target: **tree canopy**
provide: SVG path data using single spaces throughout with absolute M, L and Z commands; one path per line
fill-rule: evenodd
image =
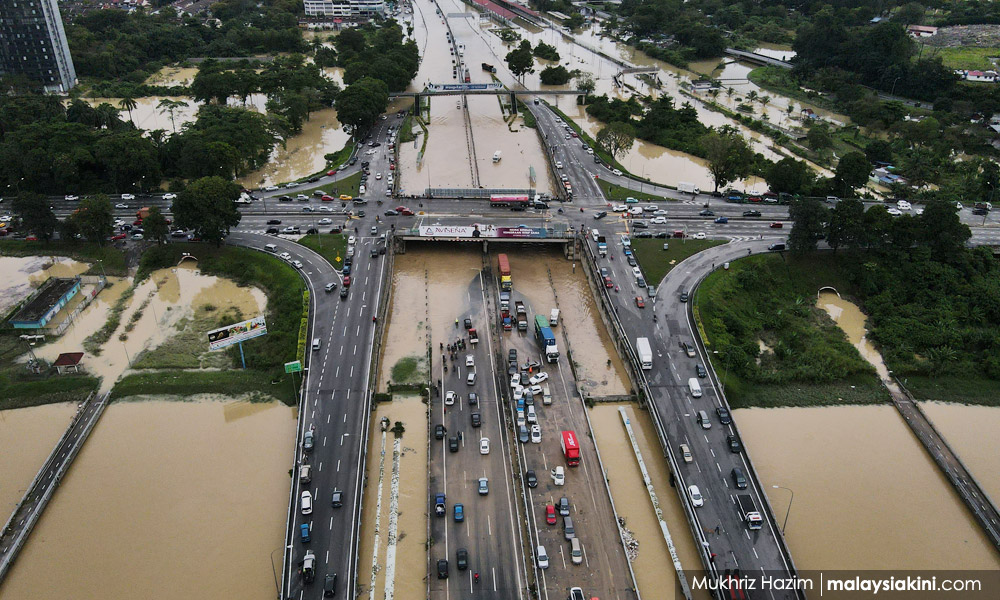
M 214 242 L 218 246 L 229 233 L 231 228 L 237 226 L 241 219 L 241 214 L 238 210 L 235 201 L 239 198 L 240 190 L 239 184 L 215 176 L 199 178 L 187 186 L 173 203 L 171 209 L 177 227 L 194 230 L 196 236 L 205 241 Z

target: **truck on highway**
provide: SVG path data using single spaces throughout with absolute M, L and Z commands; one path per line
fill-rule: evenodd
M 742 518 L 750 530 L 758 530 L 762 528 L 762 518 L 760 514 L 757 510 L 750 494 L 741 494 L 736 497 L 737 503 L 741 518 Z
M 549 326 L 553 327 L 557 326 L 559 322 L 559 316 L 560 312 L 558 308 L 553 308 L 550 313 L 549 320 Z
M 515 301 L 515 311 L 517 322 L 517 328 L 521 331 L 527 331 L 527 316 L 526 309 L 522 301 Z
M 438 516 L 444 516 L 446 512 L 446 498 L 445 494 L 441 493 L 437 493 L 435 496 L 435 514 Z
M 597 240 L 598 252 L 602 257 L 607 255 L 607 242 L 605 236 L 598 236 Z
M 696 194 L 701 194 L 699 187 L 692 183 L 686 182 L 678 182 L 677 187 L 678 191 L 685 193 Z
M 312 583 L 315 579 L 316 558 L 313 551 L 309 550 L 306 553 L 302 562 L 302 575 L 304 583 Z
M 501 290 L 508 291 L 512 290 L 512 278 L 510 266 L 508 258 L 506 254 L 501 253 L 498 257 L 498 268 L 501 279 Z
M 500 291 L 500 307 L 501 311 L 509 311 L 510 303 L 510 291 Z
M 536 338 L 543 350 L 545 354 L 547 362 L 554 363 L 558 361 L 559 354 L 556 340 L 547 320 L 544 315 L 536 315 L 535 320 L 535 332 Z
M 483 62 L 481 66 L 484 71 L 487 71 L 492 73 L 496 73 L 497 71 L 496 67 L 490 64 Z
M 475 328 L 470 328 L 468 331 L 470 343 L 474 346 L 478 343 L 479 339 L 477 331 Z
M 568 466 L 578 466 L 580 462 L 580 447 L 574 431 L 561 431 L 561 448 Z
M 636 341 L 636 346 L 642 370 L 648 370 L 652 369 L 652 364 L 653 356 L 648 338 L 644 337 L 639 337 Z

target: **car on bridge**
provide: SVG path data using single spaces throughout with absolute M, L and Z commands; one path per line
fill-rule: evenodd
M 313 510 L 312 501 L 312 494 L 307 490 L 302 492 L 301 497 L 301 511 L 303 515 L 307 515 L 311 514 Z
M 454 405 L 457 397 L 455 391 L 447 391 L 445 398 L 445 405 Z
M 758 210 L 747 210 L 742 213 L 743 218 L 744 217 L 758 217 L 762 216 L 762 213 Z
M 546 523 L 549 525 L 553 525 L 557 524 L 558 519 L 557 518 L 555 506 L 552 504 L 547 504 L 546 507 Z
M 700 492 L 699 486 L 691 484 L 688 488 L 689 495 L 693 506 L 696 507 L 700 507 L 704 506 L 704 499 Z
M 456 503 L 453 507 L 453 517 L 455 522 L 464 522 L 464 505 L 461 503 Z
M 727 444 L 729 448 L 730 452 L 735 453 L 741 452 L 741 444 L 738 438 L 734 435 L 727 435 Z
M 727 425 L 732 423 L 732 419 L 730 414 L 727 408 L 722 406 L 718 406 L 716 410 L 718 416 L 721 424 Z
M 489 492 L 488 479 L 489 478 L 483 477 L 478 479 L 478 491 L 479 495 L 488 495 Z
M 536 488 L 538 484 L 537 476 L 534 470 L 527 470 L 525 474 L 525 479 L 526 483 L 529 488 Z
M 447 579 L 449 572 L 449 565 L 447 559 L 439 559 L 437 562 L 437 575 L 438 579 Z

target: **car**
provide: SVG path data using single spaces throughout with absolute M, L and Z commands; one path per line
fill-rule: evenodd
M 475 360 L 473 355 L 469 353 L 466 357 L 465 364 L 468 367 L 474 367 L 475 365 Z
M 646 287 L 646 283 L 644 278 L 640 277 L 636 279 L 636 285 L 640 288 L 644 288 Z
M 111 241 L 117 241 L 126 239 L 127 235 L 125 233 L 122 233 L 115 235 L 110 238 Z M 182 231 L 182 236 L 185 235 Z
M 464 522 L 464 505 L 461 503 L 456 503 L 453 507 L 453 517 L 455 522 Z
M 698 232 L 692 236 L 695 239 L 703 240 L 707 237 L 706 233 L 702 232 Z
M 549 503 L 546 507 L 546 523 L 549 525 L 555 525 L 558 521 L 555 506 Z
M 443 424 L 436 424 L 434 432 L 435 439 L 439 440 L 443 439 L 446 432 L 446 429 Z
M 826 196 L 824 200 L 824 202 L 829 203 L 834 203 L 839 201 L 839 198 L 836 196 Z
M 541 443 L 541 432 L 539 424 L 532 424 L 530 430 L 530 441 L 533 443 Z
M 338 489 L 334 489 L 331 499 L 331 504 L 333 508 L 341 508 L 343 505 L 343 492 Z
M 726 217 L 718 217 L 713 221 L 717 224 L 727 224 L 728 222 L 728 218 Z
M 732 423 L 732 419 L 728 409 L 722 406 L 716 407 L 716 412 L 719 418 L 721 424 L 727 425 Z
M 456 565 L 459 570 L 466 570 L 468 567 L 468 553 L 467 549 L 463 548 L 459 548 L 456 553 Z
M 321 196 L 321 201 L 326 202 L 331 202 L 335 199 L 332 196 L 324 194 L 325 195 Z
M 653 237 L 653 233 L 646 231 L 641 231 L 643 232 L 638 232 L 634 234 L 635 239 L 636 238 L 645 239 L 649 239 Z
M 527 470 L 525 476 L 525 481 L 529 488 L 536 488 L 538 484 L 537 476 L 534 470 Z
M 687 356 L 692 358 L 696 356 L 695 348 L 688 342 L 682 342 L 682 346 L 683 350 Z
M 476 371 L 471 371 L 473 372 L 469 372 L 466 379 L 467 385 L 471 386 L 475 385 L 476 379 Z
M 398 211 L 391 209 L 384 211 L 384 215 L 387 216 L 396 216 L 400 214 Z
M 731 453 L 740 453 L 742 448 L 739 439 L 734 435 L 727 435 L 726 439 L 728 447 Z
M 679 447 L 683 461 L 687 463 L 693 462 L 693 456 L 689 447 L 687 444 L 680 444 Z
M 129 207 L 127 204 L 123 203 L 119 203 L 115 205 L 116 210 L 117 209 L 128 209 Z
M 894 207 L 891 207 L 887 209 L 888 214 L 892 216 L 900 216 L 904 213 L 898 209 Z
M 640 296 L 635 296 L 634 301 L 635 299 L 635 303 L 638 308 L 644 308 L 645 304 L 644 299 Z
M 303 267 L 303 263 L 297 260 L 290 261 L 294 268 L 299 269 L 301 270 Z
M 305 515 L 311 514 L 313 510 L 312 499 L 312 495 L 310 491 L 307 490 L 302 492 L 301 497 L 301 501 L 300 505 L 302 514 Z
M 648 224 L 646 222 L 642 221 L 634 221 L 632 224 L 633 229 L 646 229 L 648 228 Z
M 603 278 L 606 289 L 607 288 L 611 288 L 615 286 L 614 285 L 610 277 L 606 276 Z
M 695 368 L 696 368 L 696 373 L 699 378 L 706 378 L 707 376 L 707 371 L 703 365 L 699 364 L 697 364 Z
M 699 216 L 715 216 L 715 215 L 714 211 L 707 209 L 705 209 L 699 212 Z
M 758 217 L 763 216 L 761 212 L 757 210 L 747 210 L 742 213 L 743 218 L 744 217 Z
M 560 161 L 556 161 L 555 163 L 555 167 L 558 169 L 562 169 L 563 167 L 563 163 Z
M 266 234 L 276 235 L 280 232 L 279 231 L 277 227 L 270 227 L 266 229 Z
M 628 256 L 627 255 L 626 260 L 629 265 L 629 266 L 633 267 L 637 266 L 637 262 L 633 256 Z
M 978 216 L 985 216 L 989 214 L 989 210 L 985 208 L 975 208 L 972 210 L 972 214 Z
M 279 201 L 284 202 L 290 202 L 292 201 L 292 197 L 287 195 L 283 195 L 279 197 Z
M 449 451 L 453 453 L 458 452 L 459 448 L 459 441 L 457 436 L 450 436 L 448 441 L 449 447 Z
M 287 234 L 295 234 L 300 232 L 300 228 L 297 226 L 288 226 L 284 228 L 283 227 L 282 233 Z
M 541 395 L 543 392 L 542 386 L 538 385 L 533 385 L 527 390 L 531 393 L 528 394 L 529 399 L 533 395 Z M 531 406 L 532 402 L 530 400 L 526 399 L 526 403 Z
M 662 216 L 656 216 L 658 217 L 653 217 L 650 222 L 653 224 L 665 224 L 668 222 L 667 221 L 666 217 Z
M 772 222 L 769 227 L 773 229 L 776 229 L 783 228 L 783 223 L 781 222 Z
M 484 477 L 478 478 L 478 491 L 479 495 L 488 495 L 489 489 L 488 478 Z
M 376 172 L 375 179 L 377 180 L 381 180 L 382 178 L 382 173 L 380 172 Z
M 650 299 L 657 297 L 656 296 L 656 290 L 655 286 L 651 285 L 647 285 L 647 293 Z
M 448 579 L 449 566 L 448 561 L 444 559 L 437 560 L 437 579 Z
M 300 525 L 300 538 L 303 543 L 307 543 L 311 541 L 311 538 L 309 524 L 304 523 Z
M 547 373 L 543 372 L 539 372 L 533 376 L 529 379 L 529 383 L 533 384 L 538 384 L 545 381 L 549 378 Z
M 337 574 L 327 574 L 324 580 L 324 597 L 331 598 L 335 596 L 336 592 Z
M 132 240 L 142 240 L 144 237 L 142 233 L 134 233 L 131 237 Z M 31 241 L 33 240 L 28 240 Z
M 434 501 L 434 508 L 436 516 L 444 516 L 446 513 L 446 497 L 444 493 L 436 493 Z
M 612 204 L 611 208 L 613 212 L 623 212 L 629 209 L 627 206 L 623 204 Z
M 680 301 L 680 302 L 684 303 L 688 302 L 689 298 L 689 292 L 685 290 L 682 290 L 679 297 Z
M 488 455 L 490 452 L 490 441 L 488 437 L 484 437 L 480 439 L 480 455 Z
M 694 507 L 700 507 L 704 506 L 704 499 L 700 492 L 700 490 L 697 485 L 690 485 L 688 488 L 689 495 L 691 500 Z
M 616 168 L 617 169 L 613 169 L 612 172 L 613 174 L 618 176 L 622 176 L 622 171 Z
M 127 193 L 121 195 L 121 199 L 124 200 L 135 200 L 136 198 L 137 197 L 133 194 Z
M 281 224 L 281 220 L 277 219 L 271 219 L 267 221 L 267 225 L 279 225 Z
M 332 169 L 326 172 L 327 177 L 328 176 L 332 176 L 337 174 L 337 170 L 336 169 Z
M 445 398 L 445 404 L 451 406 L 449 405 L 454 405 L 455 401 L 457 397 L 456 393 L 453 391 L 447 391 Z
M 166 193 L 161 197 L 165 200 L 174 200 L 178 197 L 176 193 Z
M 340 298 L 342 299 L 346 299 L 349 293 L 349 288 L 345 287 L 342 287 L 340 293 Z
M 603 218 L 607 215 L 607 211 L 598 211 L 594 216 L 594 220 L 599 220 Z

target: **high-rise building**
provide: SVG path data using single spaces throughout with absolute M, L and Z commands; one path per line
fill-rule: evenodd
M 47 92 L 66 92 L 76 84 L 76 75 L 58 6 L 57 0 L 0 0 L 0 74 L 22 74 L 32 80 L 40 83 Z

